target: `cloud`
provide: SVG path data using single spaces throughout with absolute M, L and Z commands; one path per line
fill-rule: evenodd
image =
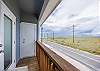
M 100 28 L 94 29 L 98 26 L 100 26 L 100 22 L 99 19 L 100 21 L 98 14 L 99 14 L 99 10 L 98 1 L 100 2 L 99 0 L 75 0 L 77 1 L 71 0 L 63 0 L 62 2 L 56 9 L 49 17 L 45 22 L 44 21 L 43 27 L 52 31 L 59 32 L 61 32 L 63 30 L 67 30 L 72 31 L 71 29 L 73 28 L 69 26 L 72 26 L 74 23 L 75 27 L 76 32 L 77 31 L 76 33 L 84 34 L 88 35 L 88 33 L 91 33 L 93 36 L 93 32 L 95 34 L 100 32 L 96 31 L 99 30 L 100 30 Z M 69 29 L 66 28 L 70 27 L 69 28 Z M 79 26 L 76 26 L 77 25 Z

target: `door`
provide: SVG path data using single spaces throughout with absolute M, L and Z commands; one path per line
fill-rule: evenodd
M 21 56 L 20 54 L 21 58 L 28 57 L 30 57 L 35 56 L 35 52 L 36 54 L 35 49 L 37 47 L 35 47 L 36 33 L 36 24 L 31 23 L 27 23 L 23 22 L 20 24 L 20 43 L 21 47 L 20 45 L 20 50 Z
M 0 71 L 5 71 L 3 70 L 8 71 L 14 71 L 15 66 L 16 62 L 15 64 L 16 61 L 13 60 L 15 60 L 15 56 L 16 42 L 15 43 L 16 37 L 16 17 L 14 15 L 5 4 L 1 1 L 0 2 L 0 8 L 1 6 L 0 13 Z

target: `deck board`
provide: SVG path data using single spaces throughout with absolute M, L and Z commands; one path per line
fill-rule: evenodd
M 27 57 L 29 58 L 24 58 L 19 60 L 19 62 L 18 62 L 16 67 L 19 67 L 28 66 L 28 71 L 39 71 L 39 67 L 38 62 L 36 57 Z

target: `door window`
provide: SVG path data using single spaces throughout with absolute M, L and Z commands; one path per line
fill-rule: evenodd
M 4 69 L 6 69 L 11 65 L 12 61 L 12 20 L 8 17 L 5 15 L 4 18 Z

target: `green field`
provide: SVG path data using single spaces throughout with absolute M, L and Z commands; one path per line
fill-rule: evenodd
M 75 38 L 75 42 L 73 44 L 73 39 L 69 37 L 70 38 L 55 38 L 54 40 L 49 38 L 48 41 L 55 42 L 63 45 L 72 47 L 73 48 L 78 49 L 92 53 L 98 55 L 100 55 L 100 38 L 94 37 L 89 38 L 91 37 L 83 37 Z

